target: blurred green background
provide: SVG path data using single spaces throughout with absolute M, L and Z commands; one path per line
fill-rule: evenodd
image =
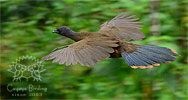
M 74 100 L 91 100 L 95 99 L 106 100 L 188 100 L 188 89 L 187 42 L 188 15 L 187 0 L 106 0 L 87 0 L 83 1 L 75 0 L 1 0 L 1 16 L 1 30 L 0 28 L 1 36 L 0 66 L 1 80 L 1 99 L 51 99 Z M 71 44 L 74 41 L 52 33 L 53 30 L 60 26 L 68 26 L 77 32 L 86 31 L 94 32 L 99 30 L 101 24 L 113 18 L 120 13 L 130 13 L 136 15 L 142 23 L 143 27 L 142 31 L 147 37 L 141 41 L 134 41 L 134 43 L 143 44 L 152 44 L 170 48 L 176 50 L 181 56 L 177 57 L 177 60 L 168 64 L 161 64 L 161 66 L 150 69 L 132 69 L 126 64 L 122 58 L 116 59 L 107 59 L 98 63 L 96 66 L 91 67 L 81 66 L 82 65 L 68 66 L 55 64 L 48 61 L 42 63 L 46 71 L 41 73 L 42 81 L 39 82 L 30 80 L 28 81 L 12 81 L 14 74 L 7 71 L 10 65 L 20 57 L 27 55 L 35 57 L 39 59 L 51 52 L 53 49 L 63 45 Z M 47 92 L 42 92 L 42 96 L 30 96 L 28 91 L 11 92 L 7 91 L 7 84 L 13 84 L 12 88 L 25 87 L 32 83 L 35 87 L 39 86 L 48 88 Z M 19 94 L 26 93 L 26 96 L 12 96 L 13 93 Z

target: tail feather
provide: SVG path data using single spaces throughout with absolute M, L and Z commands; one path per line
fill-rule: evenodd
M 134 64 L 133 60 L 129 58 L 128 54 L 124 52 L 121 54 L 122 56 L 129 66 L 133 66 Z
M 141 59 L 139 59 L 135 53 L 131 53 L 130 55 L 129 53 L 130 58 L 134 60 L 136 62 L 135 65 L 142 65 L 144 66 L 151 65 Z
M 145 53 L 148 55 L 146 56 L 151 56 L 155 57 L 159 59 L 165 60 L 165 61 L 161 63 L 165 63 L 166 59 L 167 61 L 171 61 L 175 60 L 175 57 L 172 56 L 164 53 L 161 53 L 154 49 L 152 50 L 148 50 L 143 48 L 139 48 L 138 51 L 142 52 L 140 53 Z
M 140 53 L 141 56 L 145 56 L 143 57 L 146 58 L 150 60 L 155 62 L 156 63 L 164 63 L 166 61 L 163 59 L 159 59 L 159 57 L 156 57 L 151 54 L 144 52 L 143 52 L 140 50 L 136 52 Z
M 155 65 L 158 65 L 156 66 L 161 65 L 158 63 L 166 63 L 171 61 L 175 61 L 173 60 L 177 59 L 173 56 L 179 56 L 175 51 L 164 47 L 152 46 L 145 45 L 141 46 L 142 47 L 136 49 L 135 51 L 130 53 L 124 52 L 121 53 L 122 56 L 129 66 L 132 66 L 134 68 L 152 68 L 154 64 Z
M 142 54 L 139 53 L 141 52 L 134 52 L 134 54 L 136 54 L 138 59 L 140 59 L 145 62 L 149 65 L 155 64 L 157 62 L 154 62 L 154 61 L 147 58 L 146 55 Z
M 159 52 L 164 53 L 169 55 L 178 56 L 180 56 L 176 53 L 177 52 L 173 50 L 168 48 L 156 46 L 143 45 L 142 47 L 148 49 L 156 50 L 156 52 Z

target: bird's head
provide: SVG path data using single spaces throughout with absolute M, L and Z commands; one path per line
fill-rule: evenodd
M 66 36 L 70 33 L 73 32 L 69 27 L 65 26 L 62 26 L 53 31 L 53 33 L 55 33 Z

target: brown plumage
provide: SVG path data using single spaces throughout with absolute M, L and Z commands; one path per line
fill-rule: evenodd
M 73 31 L 69 28 L 65 26 L 56 29 L 54 32 L 72 39 L 76 42 L 62 49 L 53 52 L 43 58 L 42 61 L 46 60 L 50 60 L 53 59 L 53 62 L 57 62 L 60 64 L 64 64 L 68 65 L 72 64 L 74 65 L 80 63 L 81 65 L 88 66 L 92 66 L 96 64 L 96 63 L 109 57 L 114 58 L 116 58 L 123 57 L 127 63 L 127 64 L 133 68 L 152 68 L 153 66 L 157 66 L 161 65 L 158 63 L 164 63 L 175 60 L 176 59 L 172 56 L 178 56 L 178 54 L 174 51 L 170 49 L 164 47 L 141 45 L 134 44 L 130 42 L 127 41 L 132 40 L 140 40 L 145 37 L 143 33 L 139 30 L 141 25 L 138 24 L 141 22 L 135 22 L 139 19 L 138 18 L 134 18 L 134 16 L 120 14 L 114 18 L 110 21 L 103 24 L 101 26 L 100 30 L 97 32 L 75 32 Z

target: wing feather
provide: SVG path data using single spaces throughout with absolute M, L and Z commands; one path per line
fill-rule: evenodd
M 53 55 L 51 56 L 56 56 L 51 58 L 56 58 L 52 61 L 54 62 L 52 63 L 57 62 L 61 59 L 61 56 L 58 54 L 62 54 L 62 52 L 66 51 L 64 50 L 60 50 L 60 51 L 56 53 Z
M 60 61 L 59 64 L 63 64 L 65 62 L 65 54 L 66 54 L 66 50 L 68 50 L 65 48 L 65 49 L 62 49 L 63 52 L 62 52 L 62 55 L 61 54 L 57 54 L 58 56 L 60 56 Z M 55 61 L 53 63 L 58 61 Z M 61 55 L 61 56 L 60 55 Z
M 116 37 L 117 38 L 129 40 L 140 40 L 145 37 L 144 34 L 140 31 L 138 30 L 141 29 L 141 28 L 142 25 L 138 25 L 142 22 L 137 22 L 138 18 L 133 18 L 136 16 L 134 15 L 127 15 L 119 14 L 110 21 L 109 22 L 105 22 L 105 23 L 101 25 L 101 30 L 100 28 L 99 33 L 105 34 Z
M 68 47 L 67 49 L 67 51 L 66 55 L 67 55 L 65 59 L 66 59 L 66 66 L 69 66 L 71 63 L 71 58 L 72 60 L 71 55 L 70 51 L 71 51 Z
M 89 49 L 84 49 L 83 51 L 86 58 L 90 66 L 91 65 L 95 65 L 94 59 L 93 61 L 90 51 L 89 53 L 88 50 Z
M 73 65 L 77 64 L 78 60 L 77 61 L 77 56 L 75 52 L 76 51 L 71 50 L 72 58 L 72 62 L 71 60 L 72 64 Z
M 53 59 L 53 63 L 55 62 L 59 62 L 59 64 L 64 64 L 65 62 L 67 66 L 72 64 L 74 65 L 78 63 L 85 66 L 92 66 L 96 64 L 98 62 L 105 59 L 105 58 L 110 57 L 110 53 L 112 53 L 114 52 L 113 47 L 117 47 L 118 46 L 117 41 L 114 40 L 106 37 L 99 37 L 96 39 L 92 38 L 84 39 L 68 46 L 68 47 L 53 52 L 43 58 L 42 61 L 46 60 L 50 60 Z

